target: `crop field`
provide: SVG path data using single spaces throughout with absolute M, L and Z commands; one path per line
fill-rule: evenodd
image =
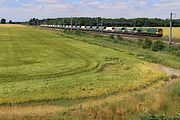
M 0 46 L 1 56 L 0 60 L 1 72 L 0 103 L 10 103 L 25 102 L 34 100 L 75 99 L 102 95 L 124 90 L 134 89 L 147 84 L 162 77 L 164 73 L 155 71 L 148 63 L 132 58 L 126 54 L 117 52 L 110 49 L 99 47 L 100 46 L 91 45 L 68 38 L 62 36 L 60 37 L 52 33 L 32 28 L 16 26 L 10 29 L 9 27 L 1 26 L 0 37 L 1 44 Z
M 85 99 L 99 98 L 116 94 L 145 88 L 160 80 L 168 78 L 166 74 L 163 70 L 159 69 L 160 65 L 152 63 L 139 59 L 128 53 L 120 51 L 99 45 L 91 44 L 82 40 L 77 40 L 62 34 L 58 34 L 55 32 L 51 32 L 48 30 L 44 30 L 37 28 L 18 25 L 0 25 L 0 106 L 26 105 L 31 107 L 31 104 L 40 104 L 44 102 L 48 103 L 52 101 L 59 105 L 66 106 L 66 103 L 74 101 L 82 101 Z M 179 65 L 176 61 L 176 66 Z
M 173 38 L 179 38 L 180 40 L 180 27 L 173 27 Z M 164 32 L 164 37 L 169 37 L 170 29 L 169 27 L 162 27 L 162 28 Z

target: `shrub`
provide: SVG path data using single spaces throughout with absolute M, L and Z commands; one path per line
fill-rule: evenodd
M 70 31 L 68 29 L 64 29 L 64 33 L 68 33 Z
M 98 38 L 102 38 L 104 36 L 97 34 L 93 37 Z
M 159 115 L 152 113 L 148 113 L 150 114 L 145 114 L 140 117 L 140 120 L 179 120 L 179 117 L 177 116 L 171 116 L 163 115 Z
M 117 35 L 117 39 L 119 40 L 123 40 L 123 37 L 119 35 Z
M 175 51 L 179 51 L 180 50 L 180 46 L 178 45 L 167 45 L 165 49 L 166 51 L 170 52 Z
M 151 48 L 152 44 L 153 43 L 151 39 L 146 38 L 143 42 L 142 45 L 143 49 Z
M 165 48 L 165 45 L 163 41 L 158 40 L 156 41 L 152 44 L 152 50 L 155 51 L 159 51 Z
M 114 43 L 120 43 L 119 40 L 115 40 L 117 39 L 113 40 Z
M 77 35 L 81 35 L 81 31 L 80 30 L 76 30 L 75 33 Z
M 142 45 L 143 41 L 143 39 L 138 39 L 138 40 L 137 44 L 140 45 Z
M 114 39 L 114 35 L 112 35 L 108 36 L 112 39 Z

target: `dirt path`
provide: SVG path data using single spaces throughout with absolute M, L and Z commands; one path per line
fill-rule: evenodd
M 174 76 L 180 77 L 180 70 L 171 68 L 170 67 L 166 67 L 161 65 L 159 66 L 159 70 L 163 71 L 169 76 L 176 75 Z

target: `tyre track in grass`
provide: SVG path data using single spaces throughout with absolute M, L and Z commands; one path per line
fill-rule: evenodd
M 93 62 L 94 62 L 93 58 L 92 61 L 86 58 L 89 57 L 90 59 L 90 56 L 82 54 L 80 53 L 82 53 L 79 49 L 74 47 L 73 50 L 71 47 L 68 47 L 69 45 L 64 46 L 64 48 L 61 46 L 60 45 L 60 44 L 53 41 L 47 41 L 50 42 L 46 44 L 51 44 L 49 45 L 55 47 L 60 48 L 62 47 L 62 49 L 59 49 L 59 52 L 64 52 L 63 50 L 67 51 L 65 53 L 68 51 L 69 53 L 73 53 L 76 51 L 78 53 L 74 53 L 76 54 L 78 56 L 84 59 L 86 62 L 87 67 L 89 66 L 90 68 L 89 67 L 90 71 L 93 69 L 90 69 Z M 51 107 L 43 106 L 42 106 L 41 110 L 44 107 L 45 109 L 49 109 L 49 112 L 47 113 L 53 113 L 58 111 L 54 110 L 54 112 Z M 71 75 L 72 72 L 74 72 L 74 74 L 76 74 L 78 70 L 81 74 L 82 71 L 80 70 L 85 70 L 86 72 L 87 68 L 84 67 L 84 68 L 73 71 L 70 71 L 69 74 Z M 34 112 L 33 115 L 30 111 L 29 113 L 28 110 L 26 112 L 26 107 L 27 108 L 26 106 L 24 110 L 23 107 L 21 110 L 23 114 L 27 115 L 32 114 L 33 116 Z M 92 104 L 101 104 L 101 101 L 103 102 L 105 100 L 103 99 L 102 98 L 100 102 L 99 100 L 92 100 Z M 125 99 L 125 96 L 121 95 L 117 96 L 117 97 L 119 101 L 122 96 L 122 99 Z M 83 102 L 85 107 L 89 105 L 91 105 L 91 103 L 87 102 L 89 103 L 85 103 Z M 15 113 L 15 115 L 17 111 L 16 110 L 18 110 L 18 107 L 15 111 Z M 34 109 L 35 109 L 39 107 L 35 106 Z M 109 95 L 109 98 L 113 96 L 112 94 L 110 97 Z M 41 104 L 41 102 L 37 103 L 40 104 Z M 33 102 L 37 102 L 39 101 L 35 101 Z M 67 48 L 71 48 L 72 49 L 69 49 Z M 115 94 L 114 97 L 116 98 Z M 59 111 L 61 111 L 60 108 Z M 50 73 L 49 75 L 51 76 Z M 51 101 L 53 100 L 48 100 Z M 22 111 L 24 111 L 25 109 L 25 112 Z M 71 54 L 73 55 L 75 54 Z M 142 90 L 144 90 L 143 88 Z M 7 104 L 9 104 L 8 102 Z M 21 114 L 20 112 L 19 114 Z M 41 114 L 40 112 L 39 114 Z M 33 79 L 33 76 L 32 77 Z M 43 111 L 42 112 L 43 114 Z
M 121 96 L 119 92 L 114 92 L 116 93 L 111 93 L 107 95 L 103 96 L 105 95 L 94 97 L 94 96 L 86 98 L 81 98 L 73 100 L 69 99 L 49 99 L 33 100 L 23 102 L 15 103 L 0 103 L 0 107 L 10 107 L 8 106 L 17 107 L 19 106 L 23 107 L 27 107 L 33 105 L 31 106 L 48 105 L 53 106 L 55 105 L 63 107 L 66 106 L 77 106 L 77 104 L 86 104 L 85 101 L 93 101 L 91 102 L 100 101 L 105 101 L 102 99 L 108 99 L 112 97 L 119 96 L 123 97 L 123 100 L 125 96 Z M 138 89 L 139 90 L 134 90 L 134 92 L 144 92 L 148 90 L 153 88 L 154 90 L 154 86 L 160 86 L 165 84 L 169 85 L 170 84 L 174 81 L 177 81 L 173 79 L 171 80 L 173 81 L 167 81 L 163 79 L 161 79 L 147 87 Z M 173 75 L 177 74 L 177 77 L 180 77 L 180 71 L 176 69 L 171 68 L 160 65 L 153 69 L 164 71 L 170 78 L 172 74 Z M 126 97 L 130 97 L 129 96 L 130 91 L 129 90 L 125 91 L 124 91 L 123 95 L 125 92 Z M 170 73 L 167 71 L 166 70 L 176 71 Z
M 44 43 L 48 45 L 50 46 L 48 47 L 56 47 L 59 52 L 62 52 L 66 54 L 67 55 L 73 56 L 73 58 L 77 56 L 78 57 L 82 59 L 83 59 L 84 63 L 83 66 L 76 68 L 75 69 L 62 72 L 55 73 L 49 74 L 45 74 L 30 76 L 16 76 L 6 77 L 6 79 L 2 78 L 1 82 L 5 81 L 6 83 L 10 82 L 14 82 L 12 81 L 8 81 L 8 79 L 12 79 L 11 78 L 17 82 L 17 81 L 21 82 L 27 80 L 43 79 L 47 78 L 51 78 L 64 77 L 79 74 L 83 74 L 85 72 L 89 72 L 95 70 L 99 65 L 99 63 L 93 59 L 88 56 L 86 52 L 82 52 L 81 49 L 79 49 L 75 47 L 71 46 L 68 44 L 63 43 L 62 47 L 61 44 L 55 41 L 47 40 L 45 40 Z M 0 104 L 7 105 L 12 103 L 4 103 Z M 51 101 L 53 100 L 49 100 L 47 101 Z M 44 100 L 39 100 L 42 101 Z M 37 102 L 39 101 L 34 101 Z M 27 103 L 29 102 L 24 102 Z
M 85 53 L 82 53 L 79 49 L 69 45 L 63 42 L 63 45 L 60 45 L 52 40 L 47 40 L 42 42 L 44 42 L 44 43 L 49 45 L 50 46 L 56 47 L 58 51 L 68 56 L 70 55 L 71 57 L 78 56 L 78 57 L 83 59 L 85 64 L 83 66 L 76 68 L 75 69 L 66 71 L 48 74 L 42 74 L 30 76 L 11 76 L 4 78 L 4 76 L 0 76 L 0 80 L 3 81 L 7 82 L 11 82 L 10 78 L 11 79 L 16 79 L 17 82 L 19 78 L 19 81 L 30 80 L 37 79 L 54 78 L 68 76 L 77 74 L 81 74 L 85 72 L 88 72 L 95 69 L 99 66 L 99 63 L 93 59 L 90 59 L 91 57 L 87 55 L 88 54 L 83 51 Z

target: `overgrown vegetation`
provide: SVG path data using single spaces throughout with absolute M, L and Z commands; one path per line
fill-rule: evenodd
M 147 38 L 143 41 L 142 45 L 143 49 L 151 48 L 153 41 L 151 39 Z
M 159 115 L 152 113 L 148 114 L 146 114 L 141 116 L 140 119 L 141 120 L 179 120 L 180 118 L 177 116 L 171 116 L 163 115 Z
M 153 42 L 152 46 L 152 50 L 155 51 L 160 51 L 164 49 L 165 47 L 165 45 L 163 41 L 158 40 L 154 42 Z
M 61 119 L 59 118 L 68 119 L 80 119 L 87 120 L 85 119 L 112 120 L 121 120 L 119 119 L 128 120 L 130 119 L 135 120 L 179 120 L 180 118 L 180 113 L 179 109 L 178 109 L 180 105 L 179 101 L 180 99 L 179 92 L 180 82 L 175 82 L 175 83 L 165 87 L 162 87 L 163 83 L 153 89 L 151 88 L 147 90 L 144 92 L 132 92 L 130 96 L 122 98 L 120 96 L 114 97 L 116 96 L 112 96 L 112 98 L 107 99 L 99 105 L 99 104 L 88 103 L 93 104 L 88 107 L 79 106 L 75 108 L 70 109 L 63 113 L 57 114 L 50 117 L 49 119 Z M 111 100 L 113 99 L 114 101 Z

